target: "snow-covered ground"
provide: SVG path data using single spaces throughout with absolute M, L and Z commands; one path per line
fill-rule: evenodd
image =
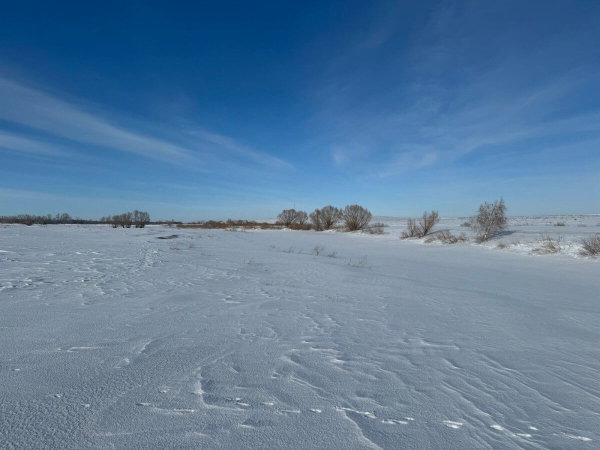
M 594 449 L 600 445 L 600 261 L 578 257 L 575 248 L 565 254 L 532 256 L 523 243 L 536 241 L 540 232 L 563 233 L 574 248 L 583 237 L 600 231 L 599 216 L 565 217 L 566 227 L 552 227 L 559 218 L 514 218 L 503 240 L 522 243 L 499 250 L 495 242 L 481 247 L 470 242 L 453 245 L 399 240 L 403 221 L 387 218 L 386 234 L 380 236 L 330 232 L 180 230 L 155 226 L 144 229 L 112 229 L 106 226 L 4 226 L 0 235 L 0 448 L 104 449 L 229 448 L 307 449 L 404 448 L 519 448 Z M 463 220 L 442 220 L 438 227 L 460 233 Z M 311 253 L 316 246 L 324 247 L 318 256 Z M 156 239 L 177 233 L 177 239 Z

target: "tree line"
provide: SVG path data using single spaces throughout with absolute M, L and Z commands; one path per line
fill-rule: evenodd
M 148 212 L 135 210 L 132 212 L 128 212 L 117 215 L 103 217 L 99 220 L 82 219 L 78 218 L 72 218 L 68 213 L 40 215 L 21 214 L 12 216 L 0 216 L 0 224 L 21 224 L 30 226 L 36 224 L 42 225 L 55 224 L 108 224 L 115 228 L 121 226 L 124 228 L 130 228 L 134 226 L 137 228 L 143 228 L 150 223 L 150 216 Z
M 317 231 L 328 230 L 332 228 L 339 222 L 343 222 L 344 228 L 348 231 L 357 231 L 363 229 L 369 225 L 372 215 L 367 209 L 359 205 L 349 205 L 342 209 L 330 205 L 319 209 L 315 209 L 310 215 L 303 211 L 297 211 L 294 209 L 285 210 L 280 213 L 277 218 L 278 223 L 290 228 L 305 229 L 311 228 Z

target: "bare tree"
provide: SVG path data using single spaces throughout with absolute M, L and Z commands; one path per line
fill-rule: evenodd
M 139 214 L 139 226 L 140 228 L 144 228 L 145 226 L 146 225 L 150 223 L 150 217 L 149 213 L 144 211 L 140 211 Z
M 144 228 L 146 224 L 150 222 L 150 217 L 148 213 L 143 211 L 134 210 L 133 215 L 133 224 L 134 224 L 136 228 Z
M 313 228 L 317 231 L 321 231 L 323 228 L 323 222 L 322 213 L 320 209 L 315 209 L 310 215 L 310 220 L 313 226 Z
M 297 214 L 297 211 L 294 209 L 287 209 L 289 210 L 284 210 L 278 215 L 277 220 L 283 224 L 284 226 L 288 226 L 295 222 Z
M 372 215 L 368 210 L 363 207 L 359 205 L 349 205 L 345 207 L 343 213 L 342 218 L 348 231 L 355 231 L 360 230 L 366 226 L 367 226 L 371 219 Z
M 486 202 L 480 206 L 477 216 L 473 218 L 472 227 L 475 231 L 477 235 L 477 241 L 482 242 L 486 241 L 491 237 L 502 230 L 506 228 L 507 221 L 506 214 L 506 207 L 503 199 L 498 200 L 493 203 Z
M 422 217 L 419 221 L 419 237 L 423 237 L 427 235 L 431 232 L 433 228 L 439 221 L 438 211 L 433 211 L 429 214 L 425 211 Z
M 294 222 L 300 225 L 300 226 L 304 226 L 307 222 L 308 220 L 308 216 L 306 212 L 302 211 L 298 211 L 297 213 L 296 211 L 296 216 Z
M 323 228 L 327 230 L 334 226 L 342 217 L 342 211 L 338 208 L 330 205 L 322 208 L 321 211 L 322 218 Z

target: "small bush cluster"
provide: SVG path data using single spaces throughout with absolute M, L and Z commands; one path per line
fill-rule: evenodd
M 134 210 L 134 212 L 128 212 L 118 215 L 114 215 L 111 217 L 104 217 L 100 220 L 105 223 L 109 223 L 113 228 L 117 228 L 120 226 L 123 228 L 131 228 L 133 225 L 136 228 L 144 228 L 150 221 L 150 215 L 146 212 L 142 211 Z
M 600 255 L 600 234 L 596 235 L 583 240 L 581 249 L 580 250 L 580 255 L 584 256 L 595 257 Z

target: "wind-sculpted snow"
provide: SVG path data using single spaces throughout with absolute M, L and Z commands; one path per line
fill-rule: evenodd
M 389 235 L 271 231 L 232 232 L 207 230 L 177 230 L 175 239 L 156 239 L 174 234 L 172 228 L 117 229 L 95 226 L 9 226 L 0 231 L 0 448 L 112 449 L 222 448 L 311 449 L 413 448 L 592 449 L 600 446 L 600 267 L 595 261 L 566 257 L 527 257 L 516 252 L 490 251 L 471 245 L 415 245 Z M 311 254 L 316 245 L 324 247 L 318 256 Z M 368 256 L 363 265 L 353 263 Z

